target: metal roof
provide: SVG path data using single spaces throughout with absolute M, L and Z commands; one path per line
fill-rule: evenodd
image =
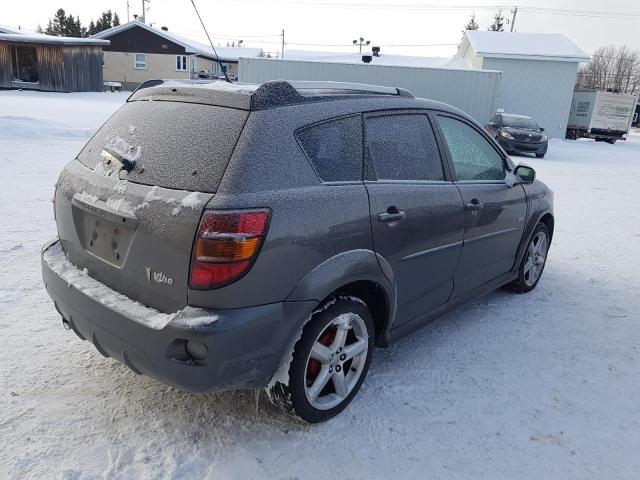
M 561 34 L 502 32 L 476 31 L 465 31 L 465 36 L 458 52 L 463 55 L 470 46 L 478 57 L 508 58 L 521 59 L 541 59 L 563 61 L 574 61 L 578 62 L 590 60 L 590 56 L 584 52 L 569 39 Z
M 66 45 L 105 46 L 111 43 L 107 40 L 102 40 L 90 38 L 62 37 L 54 36 L 43 34 L 25 34 L 21 33 L 15 34 L 6 34 L 0 33 L 0 41 L 5 41 L 15 43 L 45 44 L 60 45 Z
M 206 45 L 192 40 L 169 31 L 156 28 L 136 20 L 129 22 L 95 34 L 90 38 L 101 39 L 107 38 L 115 34 L 137 27 L 142 28 L 185 48 L 186 53 L 199 55 L 209 58 L 215 59 L 216 55 L 210 45 Z M 241 57 L 259 57 L 263 55 L 263 50 L 258 48 L 232 47 L 215 47 L 215 52 L 220 60 L 227 61 L 236 61 Z

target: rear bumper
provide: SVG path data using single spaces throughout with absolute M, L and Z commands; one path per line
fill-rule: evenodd
M 509 140 L 499 136 L 498 140 L 500 144 L 506 152 L 511 153 L 522 153 L 545 154 L 547 151 L 548 146 L 548 142 L 539 142 L 533 143 L 525 142 L 521 142 L 513 140 Z
M 81 282 L 73 280 L 47 258 L 47 250 L 57 245 L 57 240 L 44 246 L 42 252 L 42 272 L 46 289 L 63 319 L 81 339 L 90 341 L 102 355 L 118 359 L 136 373 L 148 375 L 161 382 L 187 391 L 198 392 L 217 390 L 248 389 L 266 386 L 276 371 L 285 350 L 290 346 L 299 327 L 310 314 L 315 305 L 313 301 L 277 303 L 240 309 L 224 310 L 189 309 L 169 319 L 163 327 L 149 325 L 147 320 L 127 312 L 139 313 L 141 308 L 160 314 L 129 299 L 134 308 L 123 307 L 120 300 L 117 307 L 112 303 L 108 305 L 88 292 L 96 291 Z M 186 343 L 190 341 L 206 345 L 206 358 L 197 359 L 187 353 Z

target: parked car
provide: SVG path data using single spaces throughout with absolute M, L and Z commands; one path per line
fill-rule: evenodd
M 544 128 L 539 127 L 537 123 L 530 117 L 522 115 L 511 114 L 498 112 L 485 127 L 486 129 L 504 149 L 508 154 L 514 154 L 533 153 L 538 158 L 543 158 L 547 152 L 548 146 L 548 136 L 544 133 Z
M 273 404 L 309 422 L 325 421 L 342 411 L 357 393 L 369 369 L 373 347 L 385 346 L 448 311 L 506 284 L 518 293 L 535 289 L 543 271 L 554 229 L 553 194 L 524 164 L 516 167 L 480 125 L 455 107 L 414 97 L 401 89 L 326 82 L 269 82 L 258 86 L 154 81 L 142 85 L 63 170 L 55 188 L 54 209 L 59 238 L 42 247 L 43 281 L 65 326 L 92 343 L 101 354 L 117 359 L 134 371 L 187 391 L 265 388 Z M 512 308 L 527 311 L 517 300 Z

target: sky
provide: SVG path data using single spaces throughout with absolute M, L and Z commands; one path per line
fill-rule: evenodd
M 224 45 L 232 41 L 242 40 L 245 46 L 262 48 L 266 51 L 280 52 L 280 31 L 285 30 L 286 49 L 307 50 L 321 50 L 341 52 L 357 51 L 351 40 L 362 37 L 381 47 L 382 52 L 426 56 L 449 56 L 455 54 L 463 28 L 473 12 L 482 30 L 486 30 L 497 10 L 501 8 L 505 16 L 510 19 L 514 3 L 519 7 L 515 23 L 515 31 L 565 34 L 588 54 L 601 46 L 611 44 L 626 44 L 640 50 L 640 0 L 532 0 L 496 3 L 490 0 L 303 0 L 195 0 L 215 45 Z M 39 23 L 44 27 L 57 8 L 63 8 L 86 24 L 108 8 L 117 12 L 123 23 L 127 20 L 127 0 L 115 0 L 111 2 L 84 0 L 30 0 L 26 2 L 5 2 L 0 13 L 0 24 L 35 29 Z M 151 0 L 147 5 L 146 20 L 156 26 L 167 26 L 171 31 L 206 43 L 206 39 L 189 0 Z M 129 0 L 131 19 L 142 10 L 142 0 Z

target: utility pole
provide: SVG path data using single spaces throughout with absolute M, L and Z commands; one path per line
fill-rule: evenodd
M 128 0 L 127 1 L 127 23 L 129 23 L 130 19 L 130 5 Z
M 512 16 L 510 31 L 513 32 L 514 30 L 515 22 L 518 9 L 518 8 L 516 5 L 512 11 L 511 10 Z
M 282 40 L 281 47 L 281 58 L 284 58 L 285 40 L 285 31 L 286 30 L 282 29 L 281 34 L 281 42 Z
M 141 0 L 142 4 L 142 23 L 147 23 L 146 21 L 145 4 L 146 3 L 150 3 L 150 0 Z

